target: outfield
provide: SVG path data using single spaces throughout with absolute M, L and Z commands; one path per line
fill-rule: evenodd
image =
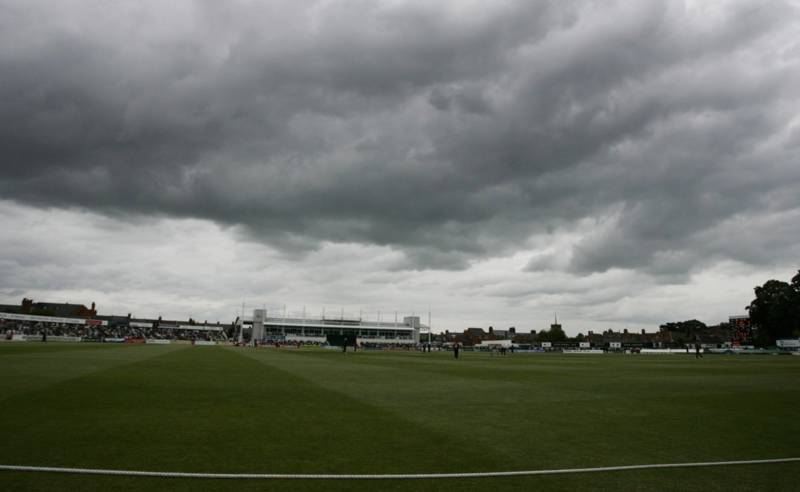
M 320 349 L 286 350 L 184 346 L 0 343 L 0 464 L 208 472 L 339 473 L 402 473 L 524 470 L 660 463 L 800 457 L 800 356 L 708 356 L 700 360 L 685 356 L 515 354 L 503 357 L 468 352 L 457 362 L 447 353 L 358 352 L 345 354 Z M 699 469 L 655 470 L 578 475 L 423 481 L 336 482 L 240 481 L 82 476 L 0 471 L 1 490 L 460 490 L 757 490 L 797 490 L 800 485 L 800 463 Z

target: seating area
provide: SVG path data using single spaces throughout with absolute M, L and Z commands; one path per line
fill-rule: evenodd
M 167 328 L 117 325 L 113 326 L 103 325 L 91 325 L 71 323 L 57 323 L 11 320 L 1 319 L 0 324 L 0 337 L 10 341 L 16 334 L 28 337 L 46 336 L 66 340 L 73 338 L 85 341 L 94 341 L 101 342 L 107 340 L 136 339 L 198 341 L 227 341 L 227 335 L 223 329 L 210 329 L 206 327 L 190 328 Z

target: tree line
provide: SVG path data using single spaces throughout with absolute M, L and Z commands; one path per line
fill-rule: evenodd
M 751 323 L 756 330 L 756 342 L 760 345 L 773 345 L 776 339 L 789 338 L 796 338 L 800 336 L 800 269 L 797 274 L 788 282 L 781 281 L 772 279 L 760 286 L 755 287 L 755 299 L 746 308 L 749 312 Z

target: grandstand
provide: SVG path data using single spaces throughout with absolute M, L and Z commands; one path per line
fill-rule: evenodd
M 0 338 L 8 340 L 41 341 L 157 343 L 166 341 L 185 342 L 222 342 L 232 340 L 267 343 L 353 345 L 372 347 L 412 346 L 420 343 L 420 332 L 429 333 L 431 328 L 420 323 L 420 316 L 395 316 L 392 321 L 382 320 L 379 313 L 374 319 L 358 315 L 345 314 L 342 310 L 337 316 L 323 315 L 316 317 L 303 314 L 290 315 L 284 310 L 280 316 L 263 309 L 256 309 L 250 318 L 239 317 L 231 324 L 202 322 L 192 320 L 168 320 L 159 318 L 142 318 L 114 315 L 98 315 L 94 302 L 90 308 L 77 304 L 36 302 L 24 298 L 20 305 L 0 305 Z
M 388 321 L 366 319 L 359 314 L 358 316 L 341 314 L 337 316 L 308 317 L 304 315 L 280 316 L 271 315 L 266 309 L 255 309 L 251 318 L 241 320 L 236 324 L 240 340 L 247 339 L 261 343 L 304 343 L 319 344 L 330 343 L 336 345 L 343 343 L 363 346 L 414 345 L 420 343 L 420 332 L 427 332 L 429 327 L 420 323 L 420 316 L 404 316 L 400 322 L 396 315 L 393 321 Z
M 93 337 L 107 326 L 106 321 L 96 319 L 73 317 L 62 317 L 0 312 L 0 333 L 4 333 L 6 338 L 27 341 L 42 340 L 45 334 L 55 341 L 81 341 L 86 337 Z
M 224 341 L 228 339 L 226 331 L 227 325 L 216 323 L 198 323 L 190 319 L 186 321 L 172 320 L 164 320 L 160 319 L 129 319 L 127 327 L 131 333 L 137 333 L 140 337 L 148 339 L 183 340 Z
M 93 318 L 48 316 L 0 312 L 0 332 L 6 340 L 39 341 L 45 340 L 71 342 L 127 342 L 132 343 L 159 340 L 200 341 L 227 341 L 226 325 L 205 323 L 199 324 L 191 320 L 183 322 L 177 321 L 164 321 L 160 319 L 133 319 L 121 316 L 97 316 Z

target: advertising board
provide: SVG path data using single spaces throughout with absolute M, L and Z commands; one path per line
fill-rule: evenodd
M 86 319 L 80 318 L 69 318 L 46 316 L 31 315 L 11 313 L 0 313 L 0 319 L 34 322 L 66 324 L 86 324 Z
M 160 345 L 170 344 L 170 340 L 164 339 L 146 339 L 145 343 L 150 344 L 162 344 Z
M 82 337 L 76 336 L 68 336 L 52 335 L 48 335 L 47 340 L 53 342 L 81 342 Z

